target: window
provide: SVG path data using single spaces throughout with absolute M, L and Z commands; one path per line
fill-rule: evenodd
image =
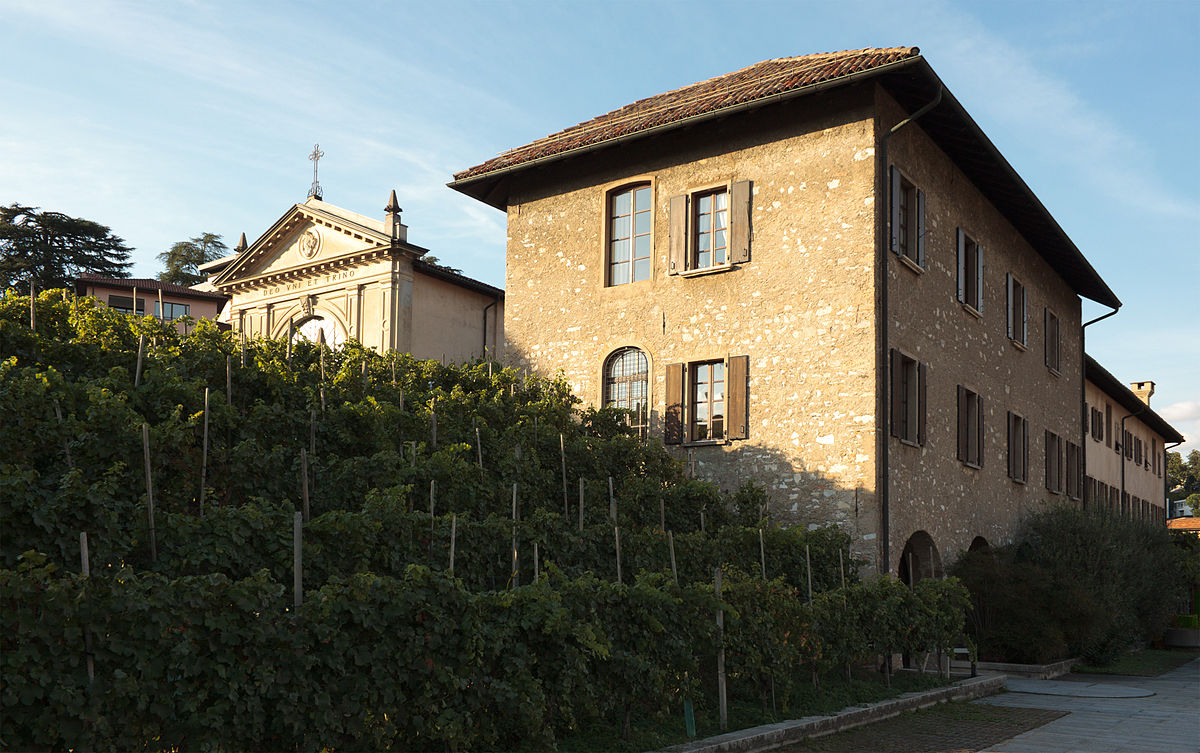
M 1048 307 L 1045 311 L 1045 364 L 1052 371 L 1056 373 L 1060 371 L 1061 359 L 1060 326 L 1058 317 Z
M 1104 413 L 1093 406 L 1090 411 L 1091 435 L 1095 441 L 1103 441 L 1105 436 L 1104 423 Z
M 108 306 L 123 313 L 129 314 L 133 314 L 133 300 L 132 296 L 109 295 L 108 300 Z M 140 297 L 137 300 L 137 313 L 141 314 L 145 314 L 145 299 Z
M 1136 465 L 1143 465 L 1143 444 L 1140 437 L 1135 437 L 1133 441 L 1133 458 Z
M 608 206 L 608 285 L 613 286 L 650 279 L 653 248 L 652 237 L 652 210 L 651 188 L 648 183 L 616 190 L 609 195 Z
M 1024 286 L 1010 273 L 1006 275 L 1007 301 L 1007 334 L 1010 340 L 1027 346 L 1026 307 L 1026 296 Z
M 162 312 L 158 301 L 155 301 L 154 309 L 156 317 L 172 320 L 184 316 L 189 315 L 190 309 L 190 304 L 186 304 L 167 302 L 162 303 Z
M 667 365 L 666 404 L 664 439 L 666 444 L 679 444 L 685 442 L 707 442 L 748 438 L 748 356 L 736 356 L 723 360 L 711 360 Z
M 1010 411 L 1007 419 L 1008 476 L 1019 483 L 1026 483 L 1028 479 L 1028 421 L 1021 416 Z
M 1151 437 L 1151 446 L 1152 470 L 1157 476 L 1161 477 L 1161 455 L 1158 448 L 1156 437 Z
M 1104 435 L 1106 446 L 1112 447 L 1112 405 L 1106 402 L 1104 416 Z
M 695 213 L 693 226 L 694 235 L 689 268 L 698 269 L 726 265 L 728 260 L 728 193 L 724 188 L 716 191 L 698 195 L 694 200 Z
M 1133 448 L 1132 435 L 1130 431 L 1126 430 L 1123 433 L 1123 445 L 1126 459 L 1132 460 L 1134 456 L 1133 453 Z
M 627 347 L 614 352 L 607 360 L 604 367 L 604 406 L 630 410 L 629 419 L 630 426 L 636 430 L 639 436 L 645 437 L 648 429 L 648 362 L 644 353 L 637 348 Z
M 1045 435 L 1045 462 L 1046 488 L 1053 493 L 1062 493 L 1063 460 L 1062 439 L 1056 434 L 1046 430 Z
M 1066 445 L 1066 492 L 1068 497 L 1072 499 L 1080 499 L 1081 495 L 1082 465 L 1081 447 L 1067 440 Z
M 983 400 L 977 393 L 958 385 L 958 459 L 971 467 L 982 468 L 983 424 Z
M 983 292 L 984 248 L 964 233 L 961 227 L 957 229 L 958 300 L 978 313 L 983 314 Z
M 751 236 L 750 219 L 751 186 L 749 181 L 739 181 L 727 186 L 671 197 L 669 211 L 669 258 L 668 273 L 673 274 L 727 268 L 731 265 L 748 262 Z
M 901 257 L 906 258 L 921 267 L 925 266 L 925 197 L 923 191 L 915 187 L 896 167 L 892 165 L 891 170 L 890 208 L 891 216 L 891 250 Z
M 891 352 L 891 385 L 890 398 L 891 434 L 902 441 L 922 446 L 925 441 L 925 422 L 926 366 L 894 349 Z

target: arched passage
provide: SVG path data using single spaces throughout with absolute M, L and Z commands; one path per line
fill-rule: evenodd
M 944 576 L 940 554 L 931 536 L 927 532 L 920 530 L 911 535 L 905 545 L 900 558 L 898 575 L 901 581 L 907 585 L 911 586 L 925 578 L 940 578 Z
M 976 536 L 972 541 L 967 552 L 988 551 L 991 549 L 989 542 L 983 536 Z

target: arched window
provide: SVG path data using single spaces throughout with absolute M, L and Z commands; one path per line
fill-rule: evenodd
M 643 352 L 633 347 L 627 347 L 616 351 L 605 361 L 604 372 L 604 406 L 630 410 L 630 425 L 638 432 L 639 436 L 646 436 L 648 427 L 648 360 Z

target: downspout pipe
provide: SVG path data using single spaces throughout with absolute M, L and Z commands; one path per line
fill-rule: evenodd
M 1124 506 L 1125 494 L 1126 470 L 1125 472 L 1127 446 L 1126 448 L 1125 422 L 1128 418 L 1135 417 L 1144 413 L 1148 406 L 1144 406 L 1140 409 L 1122 417 L 1120 427 L 1120 432 L 1121 452 L 1120 456 L 1121 462 L 1121 502 Z M 1133 510 L 1130 510 L 1131 515 Z
M 487 361 L 488 321 L 488 310 L 498 306 L 499 298 L 497 297 L 483 309 L 482 320 L 482 351 L 481 353 L 483 360 Z
M 880 286 L 880 321 L 879 325 L 880 349 L 877 355 L 877 373 L 884 374 L 890 367 L 887 355 L 889 351 L 888 276 L 890 257 L 888 222 L 889 213 L 888 140 L 903 128 L 921 118 L 940 104 L 946 88 L 940 85 L 933 100 L 893 126 L 879 137 L 876 151 L 877 177 L 876 195 L 884 199 L 876 202 L 876 217 L 877 253 L 882 280 Z M 884 425 L 890 418 L 890 389 L 881 383 L 880 396 L 881 413 L 876 425 L 884 428 L 879 433 L 879 470 L 877 482 L 880 503 L 882 546 L 882 560 L 880 564 L 880 574 L 890 573 L 889 451 L 890 447 L 890 433 Z
M 1085 480 L 1084 487 L 1081 491 L 1086 506 L 1087 453 L 1088 423 L 1090 416 L 1085 415 L 1086 397 L 1086 328 L 1091 325 L 1113 316 L 1119 312 L 1120 307 L 1114 307 L 1111 311 L 1084 323 L 1081 328 L 1081 354 L 1083 365 L 1080 372 L 1080 401 L 1081 415 L 1083 419 L 1082 430 L 1080 437 L 1081 444 L 1080 459 Z

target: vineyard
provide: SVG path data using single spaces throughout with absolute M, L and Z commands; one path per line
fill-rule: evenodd
M 620 412 L 580 408 L 567 385 L 485 362 L 456 366 L 348 345 L 337 351 L 303 342 L 239 341 L 202 320 L 182 336 L 171 326 L 47 290 L 35 301 L 11 294 L 0 299 L 0 604 L 0 748 L 165 750 L 554 749 L 585 725 L 607 723 L 625 734 L 641 719 L 715 708 L 723 692 L 786 712 L 803 692 L 886 654 L 948 649 L 961 631 L 966 594 L 954 581 L 923 581 L 912 591 L 889 579 L 861 581 L 845 535 L 834 528 L 805 531 L 772 525 L 765 490 L 749 485 L 728 495 L 688 474 L 660 445 L 631 435 Z

